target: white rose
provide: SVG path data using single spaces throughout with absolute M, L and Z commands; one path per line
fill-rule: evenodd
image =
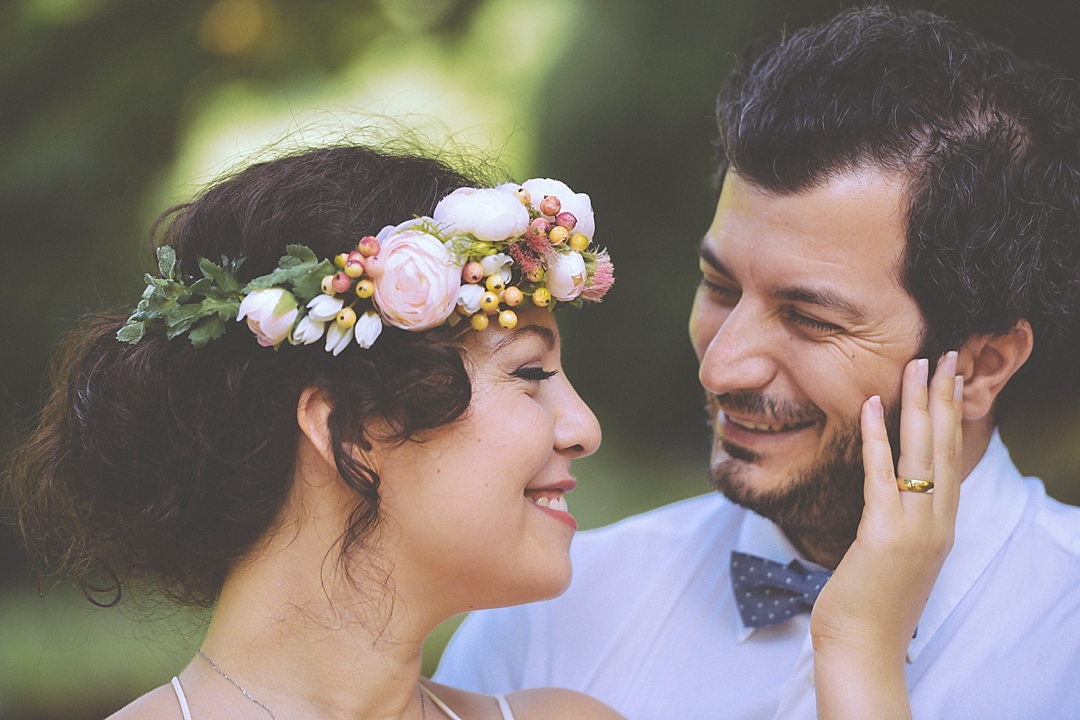
M 335 357 L 346 347 L 353 338 L 353 332 L 352 328 L 343 328 L 335 322 L 330 324 L 326 334 L 326 341 L 325 348 L 327 352 L 332 352 Z
M 468 233 L 485 242 L 495 242 L 518 236 L 525 232 L 530 221 L 527 209 L 512 195 L 497 189 L 477 188 L 459 188 L 441 200 L 434 210 L 434 220 L 442 226 L 448 235 Z
M 511 257 L 503 253 L 496 253 L 496 254 L 485 257 L 480 260 L 480 264 L 483 269 L 485 277 L 499 273 L 502 277 L 505 283 L 509 283 L 511 279 L 511 268 L 513 261 Z
M 292 344 L 311 344 L 318 341 L 322 336 L 325 329 L 325 322 L 317 321 L 313 320 L 309 314 L 301 319 L 292 333 L 290 340 Z
M 559 199 L 561 206 L 561 212 L 570 212 L 576 219 L 577 223 L 572 232 L 584 234 L 591 242 L 595 231 L 595 224 L 591 200 L 587 194 L 574 192 L 566 185 L 560 181 L 551 179 L 538 178 L 529 180 L 521 185 L 530 193 L 533 207 L 539 212 L 541 202 L 545 196 L 554 196 Z M 553 222 L 556 217 L 544 215 L 545 219 Z
M 306 306 L 309 310 L 308 317 L 317 322 L 325 322 L 334 319 L 342 308 L 344 303 L 343 299 L 328 295 L 322 294 L 312 299 Z
M 575 299 L 584 289 L 587 273 L 584 260 L 580 253 L 572 251 L 568 253 L 558 255 L 558 259 L 548 268 L 548 273 L 545 285 L 555 300 L 566 302 Z
M 462 285 L 458 291 L 457 300 L 457 304 L 462 305 L 469 314 L 474 314 L 480 310 L 480 301 L 485 292 L 485 287 L 475 284 L 466 283 Z
M 356 341 L 361 348 L 370 348 L 382 332 L 383 324 L 381 318 L 378 313 L 370 310 L 359 317 L 354 327 L 354 333 Z
M 247 320 L 248 327 L 254 332 L 260 345 L 265 347 L 278 345 L 287 338 L 298 313 L 297 303 L 294 296 L 281 288 L 271 288 L 250 292 L 241 303 L 237 317 L 237 321 Z M 280 305 L 292 308 L 281 314 L 275 314 L 275 310 Z

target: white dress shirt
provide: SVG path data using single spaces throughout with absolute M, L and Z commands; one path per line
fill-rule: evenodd
M 808 613 L 777 625 L 752 631 L 742 625 L 730 585 L 729 562 L 732 549 L 787 563 L 800 556 L 776 525 L 714 493 L 667 506 L 601 529 L 581 533 L 573 543 L 574 580 L 561 598 L 525 606 L 472 613 L 449 643 L 435 680 L 487 694 L 538 686 L 569 687 L 600 698 L 631 720 L 807 719 L 816 717 Z M 908 653 L 907 678 L 915 720 L 1008 719 L 1043 720 L 1080 718 L 1080 510 L 1047 498 L 1040 480 L 1020 476 L 996 432 L 983 458 L 962 485 L 955 543 L 929 600 Z

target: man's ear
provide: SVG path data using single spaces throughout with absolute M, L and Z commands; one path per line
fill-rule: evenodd
M 1028 359 L 1033 347 L 1033 334 L 1029 321 L 1021 319 L 1011 331 L 998 335 L 981 335 L 970 338 L 958 352 L 957 374 L 964 376 L 963 416 L 965 420 L 976 420 L 985 417 L 991 410 L 998 395 L 1008 381 Z
M 330 466 L 335 466 L 335 462 L 328 424 L 329 417 L 333 408 L 322 391 L 309 387 L 303 391 L 298 402 L 297 411 L 297 418 L 299 426 L 307 441 L 317 454 Z

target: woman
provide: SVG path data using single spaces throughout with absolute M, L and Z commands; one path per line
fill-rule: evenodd
M 610 261 L 592 246 L 592 212 L 588 199 L 551 180 L 483 190 L 437 161 L 347 147 L 319 150 L 250 167 L 165 215 L 158 245 L 159 270 L 131 317 L 92 317 L 75 329 L 39 430 L 18 451 L 11 479 L 29 547 L 104 603 L 118 601 L 123 587 L 157 590 L 178 603 L 214 609 L 204 644 L 179 677 L 123 708 L 115 718 L 597 718 L 619 717 L 603 704 L 574 692 L 541 688 L 492 699 L 419 679 L 422 640 L 441 621 L 459 612 L 551 598 L 570 583 L 569 546 L 576 526 L 563 498 L 574 486 L 569 463 L 594 451 L 601 437 L 596 421 L 562 373 L 552 304 L 599 299 L 612 282 Z M 867 482 L 866 527 L 821 596 L 813 620 L 822 718 L 902 717 L 908 713 L 903 674 L 904 649 L 950 542 L 957 493 L 958 419 L 951 363 L 943 362 L 927 395 L 925 362 L 912 362 L 905 376 L 901 466 L 934 466 L 938 490 L 922 497 L 897 491 L 878 399 L 868 399 L 863 412 Z

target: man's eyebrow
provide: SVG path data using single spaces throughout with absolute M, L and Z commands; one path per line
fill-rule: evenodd
M 707 264 L 715 271 L 719 274 L 727 278 L 732 279 L 733 275 L 716 255 L 711 248 L 706 245 L 706 240 L 703 240 L 699 246 L 699 254 L 702 260 Z
M 497 342 L 494 351 L 499 351 L 512 344 L 527 337 L 536 337 L 542 340 L 546 346 L 548 350 L 554 350 L 558 345 L 558 339 L 555 332 L 551 329 L 547 327 L 539 325 L 526 325 L 518 327 Z
M 814 305 L 832 310 L 841 313 L 853 322 L 864 322 L 867 316 L 866 312 L 856 304 L 830 290 L 794 286 L 779 289 L 772 293 L 775 297 L 792 302 Z

